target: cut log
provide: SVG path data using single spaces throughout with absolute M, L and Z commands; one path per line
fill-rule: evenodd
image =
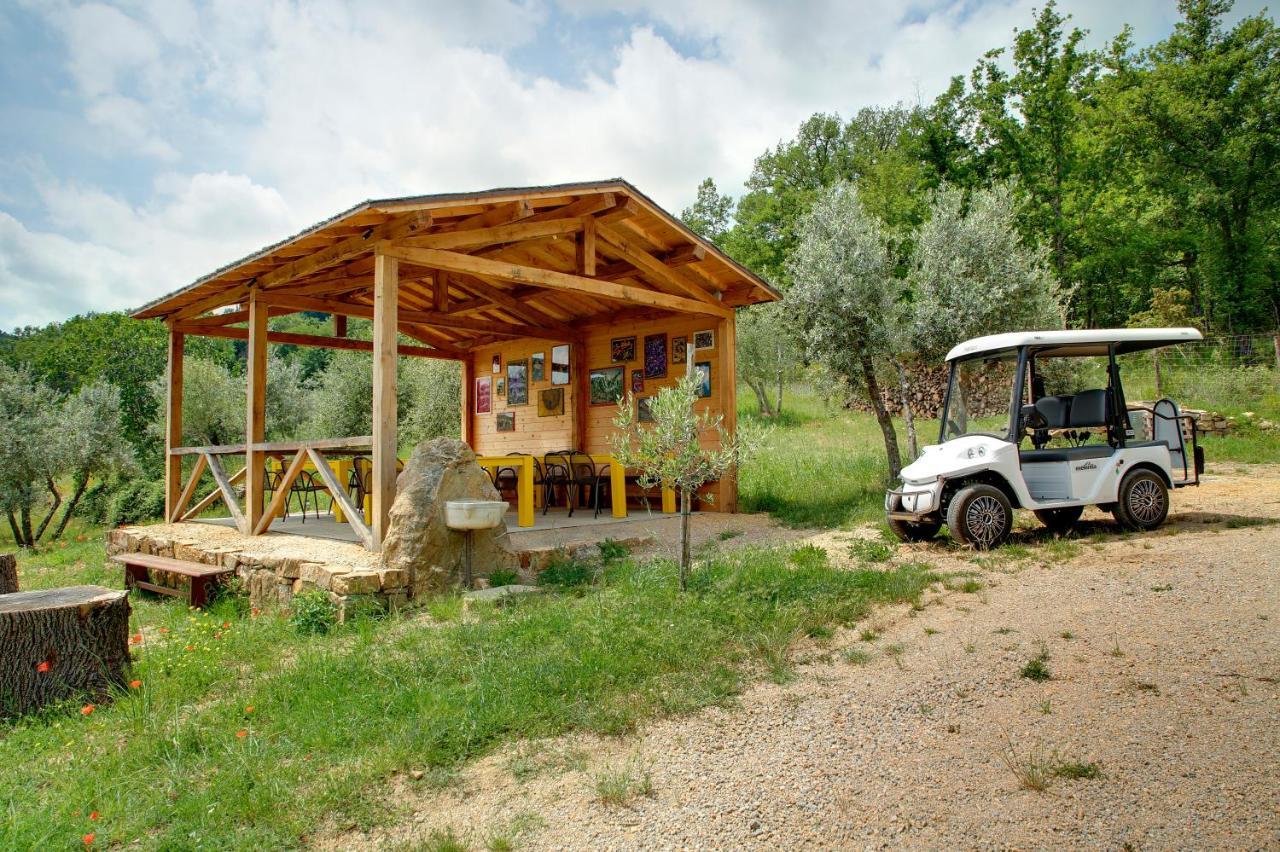
M 19 591 L 18 583 L 16 557 L 12 554 L 0 554 L 0 594 L 9 594 Z
M 83 697 L 96 703 L 108 699 L 111 686 L 124 688 L 129 661 L 128 632 L 130 609 L 126 592 L 88 585 L 0 595 L 0 716 L 14 716 L 32 712 L 48 704 L 72 697 Z

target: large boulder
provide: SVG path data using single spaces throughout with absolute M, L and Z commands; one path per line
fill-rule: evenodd
M 500 500 L 500 496 L 468 445 L 456 439 L 437 438 L 416 447 L 399 476 L 396 497 L 390 512 L 390 525 L 382 550 L 383 568 L 408 571 L 410 597 L 443 590 L 459 584 L 463 575 L 464 534 L 447 528 L 445 517 L 445 505 L 448 500 L 467 499 Z M 514 569 L 518 560 L 509 547 L 505 523 L 491 530 L 478 530 L 473 533 L 473 573 L 482 577 L 498 568 Z

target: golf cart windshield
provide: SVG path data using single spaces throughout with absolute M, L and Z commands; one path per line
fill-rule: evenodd
M 952 361 L 949 384 L 943 412 L 941 438 L 943 442 L 966 435 L 981 434 L 1007 440 L 1010 430 L 1010 413 L 1012 392 L 1017 378 L 1018 354 L 1016 350 L 984 357 Z

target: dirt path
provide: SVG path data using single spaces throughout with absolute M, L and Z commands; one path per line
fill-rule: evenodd
M 477 849 L 496 838 L 514 839 L 516 848 L 830 848 L 933 847 L 1062 848 L 1280 848 L 1280 512 L 1280 467 L 1238 469 L 1176 495 L 1173 522 L 1158 535 L 1122 537 L 1098 515 L 1087 516 L 1095 533 L 1077 544 L 1019 551 L 974 565 L 971 555 L 926 546 L 898 557 L 928 559 L 944 570 L 975 570 L 982 589 L 932 593 L 923 609 L 882 612 L 869 624 L 882 632 L 870 642 L 844 632 L 825 645 L 802 648 L 794 681 L 753 687 L 736 706 L 653 724 L 632 740 L 566 739 L 508 750 L 470 767 L 455 785 L 411 802 L 414 816 L 388 833 L 337 837 L 340 846 L 413 844 L 446 829 Z M 636 779 L 647 773 L 653 790 L 622 807 L 599 804 L 592 779 L 608 768 L 626 766 Z M 1071 763 L 1101 771 L 1095 779 L 1052 777 L 1051 769 Z M 1052 678 L 1038 683 L 1019 674 L 1027 662 L 1040 655 Z M 1018 776 L 1048 773 L 1047 790 L 1026 789 Z M 833 554 L 848 548 L 837 534 L 819 537 Z

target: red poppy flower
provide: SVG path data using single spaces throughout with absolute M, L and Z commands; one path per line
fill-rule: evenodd
M 194 646 L 190 645 L 186 645 L 188 646 L 185 646 L 185 650 L 189 652 L 194 650 Z
M 243 711 L 247 714 L 252 714 L 254 711 L 254 705 L 250 705 L 245 707 L 245 711 Z
M 82 715 L 87 716 L 94 712 L 95 705 L 91 704 L 86 704 L 80 711 Z
M 136 680 L 131 681 L 129 685 L 131 689 L 137 689 L 141 687 L 142 683 L 140 680 L 134 679 Z
M 92 832 L 86 834 L 81 838 L 85 846 L 91 846 L 94 842 L 95 836 L 96 835 Z
M 143 642 L 143 637 L 141 633 L 137 633 L 130 637 L 130 644 L 139 644 Z
M 43 661 L 38 663 L 35 670 L 39 673 L 45 673 L 49 671 L 51 667 L 49 661 Z
M 95 810 L 90 813 L 88 818 L 92 821 L 96 821 L 99 817 L 99 812 Z
M 244 738 L 248 735 L 248 731 L 246 729 L 242 729 L 236 732 L 236 738 Z
M 221 626 L 225 629 L 229 629 L 231 627 L 231 623 L 229 621 L 225 621 Z

